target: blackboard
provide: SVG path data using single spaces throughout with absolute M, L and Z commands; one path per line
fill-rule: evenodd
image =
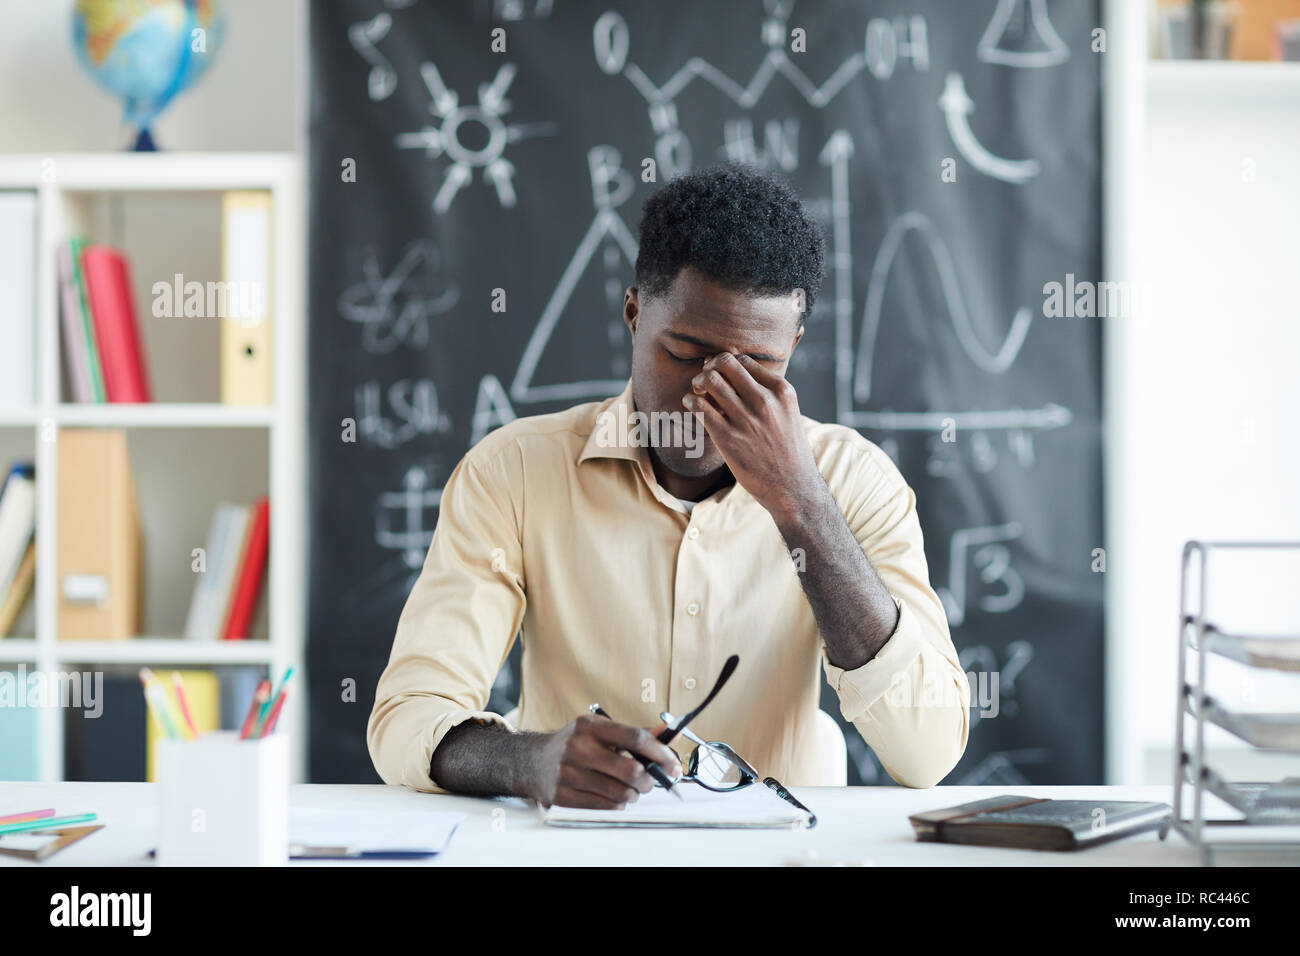
M 789 372 L 805 415 L 855 426 L 892 456 L 917 494 L 932 582 L 945 599 L 955 642 L 976 694 L 998 688 L 997 701 L 974 707 L 969 749 L 948 783 L 1016 785 L 1099 782 L 1102 772 L 1100 322 L 1049 314 L 1044 287 L 1100 280 L 1100 60 L 1104 53 L 1097 2 L 951 0 L 658 2 L 550 0 L 330 0 L 311 7 L 310 206 L 310 777 L 318 782 L 374 781 L 363 732 L 401 608 L 433 534 L 441 484 L 470 444 L 501 422 L 616 394 L 629 374 L 630 349 L 619 308 L 632 278 L 641 203 L 671 175 L 727 159 L 756 163 L 786 175 L 827 230 L 829 273 Z M 849 728 L 850 782 L 889 783 L 858 735 Z M 491 704 L 506 709 L 516 695 L 517 658 L 498 680 Z M 644 159 L 655 159 L 657 183 L 641 181 Z M 506 312 L 491 310 L 496 289 L 505 292 Z M 829 687 L 822 705 L 839 718 Z

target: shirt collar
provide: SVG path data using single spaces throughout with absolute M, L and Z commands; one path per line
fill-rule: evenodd
M 592 430 L 577 459 L 578 464 L 592 458 L 605 458 L 631 461 L 635 463 L 647 485 L 658 499 L 673 510 L 677 510 L 670 495 L 660 486 L 654 475 L 648 450 L 643 443 L 631 441 L 629 434 L 636 426 L 631 416 L 635 409 L 630 378 L 622 393 L 599 404 L 592 418 Z M 730 486 L 715 493 L 705 500 L 726 501 L 737 504 L 751 497 L 736 481 Z
M 630 379 L 619 395 L 604 401 L 597 408 L 593 417 L 592 430 L 577 460 L 578 465 L 590 458 L 608 458 L 638 461 L 644 449 L 630 441 L 628 435 L 633 426 L 631 415 L 635 408 L 632 392 L 632 383 Z

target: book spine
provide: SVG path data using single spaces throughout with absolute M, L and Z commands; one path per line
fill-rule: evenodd
M 252 514 L 252 508 L 248 506 L 227 505 L 231 516 L 227 536 L 214 578 L 214 591 L 207 637 L 212 640 L 220 640 L 224 634 L 235 592 L 238 570 L 249 539 Z
M 97 403 L 102 403 L 106 401 L 103 379 L 100 367 L 99 349 L 95 334 L 82 259 L 82 255 L 88 243 L 86 239 L 78 237 L 71 240 L 72 248 L 72 270 L 73 284 L 79 306 L 78 314 L 81 327 L 81 340 L 83 344 L 91 396 L 90 400 Z
M 91 306 L 92 323 L 95 331 L 107 400 L 111 402 L 150 402 L 150 398 L 126 262 L 120 253 L 108 247 L 93 244 L 84 250 L 82 257 Z
M 222 636 L 223 640 L 241 640 L 247 638 L 249 625 L 261 584 L 266 561 L 269 530 L 269 502 L 265 496 L 256 501 L 251 519 L 246 548 L 243 553 L 231 606 Z
M 33 539 L 28 545 L 8 592 L 0 603 L 0 638 L 8 636 L 18 616 L 31 593 L 34 581 L 35 559 L 35 543 Z
M 34 475 L 30 465 L 18 464 L 11 469 L 0 494 L 0 595 L 8 594 L 34 532 L 36 505 Z
M 88 349 L 84 334 L 81 292 L 78 287 L 79 281 L 73 264 L 76 253 L 75 240 L 69 240 L 59 247 L 62 316 L 63 348 L 69 368 L 71 390 L 74 401 L 84 404 L 93 401 L 88 365 Z
M 271 292 L 272 214 L 270 194 L 264 191 L 235 191 L 223 195 L 223 279 L 230 291 L 227 300 L 227 314 L 221 316 L 221 396 L 223 404 L 264 405 L 271 403 L 271 326 L 269 308 Z

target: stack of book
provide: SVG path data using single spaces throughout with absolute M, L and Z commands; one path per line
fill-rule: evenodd
M 126 258 L 119 250 L 75 236 L 60 247 L 60 296 L 65 356 L 73 400 L 80 402 L 150 402 L 151 397 Z
M 195 640 L 239 640 L 247 638 L 249 626 L 260 590 L 266 562 L 269 525 L 269 502 L 264 495 L 250 507 L 225 503 L 219 505 L 214 513 L 204 553 L 203 567 L 194 591 L 185 627 L 185 638 Z
M 0 494 L 0 637 L 6 636 L 32 591 L 35 566 L 35 542 L 34 537 L 36 502 L 34 470 L 30 463 L 17 463 L 12 466 Z

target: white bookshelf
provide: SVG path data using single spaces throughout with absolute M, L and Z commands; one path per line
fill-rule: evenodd
M 1300 62 L 1225 61 L 1203 60 L 1150 60 L 1147 65 L 1147 88 L 1152 101 L 1163 106 L 1181 103 L 1215 109 L 1235 102 L 1254 107 L 1272 103 L 1296 103 L 1300 98 Z
M 36 324 L 37 395 L 32 407 L 0 408 L 0 431 L 28 433 L 37 471 L 35 636 L 0 638 L 0 664 L 52 672 L 123 666 L 195 667 L 249 665 L 266 668 L 275 681 L 292 665 L 297 675 L 279 724 L 291 736 L 293 780 L 305 780 L 305 676 L 303 667 L 306 545 L 305 418 L 305 238 L 302 161 L 292 154 L 193 153 L 0 155 L 0 190 L 31 190 L 38 196 L 38 258 Z M 57 567 L 57 441 L 63 428 L 124 428 L 129 436 L 151 435 L 150 449 L 171 441 L 169 429 L 181 440 L 199 434 L 217 444 L 249 435 L 259 448 L 264 437 L 266 474 L 258 477 L 271 501 L 269 555 L 262 600 L 266 605 L 266 639 L 197 643 L 169 633 L 152 633 L 121 641 L 60 641 L 58 632 Z M 269 191 L 272 200 L 273 234 L 271 311 L 272 405 L 226 406 L 214 394 L 211 401 L 172 401 L 163 393 L 158 403 L 143 405 L 82 405 L 63 401 L 57 264 L 58 244 L 71 234 L 85 231 L 100 241 L 115 241 L 89 222 L 95 212 L 123 197 L 213 197 L 232 189 Z M 37 710 L 37 766 L 41 781 L 62 780 L 64 769 L 64 712 L 57 707 Z M 186 482 L 185 458 L 133 455 L 132 466 L 139 490 L 142 470 L 155 469 L 154 480 Z M 187 523 L 205 528 L 211 517 L 210 503 L 198 495 Z M 232 454 L 228 473 L 201 476 L 220 492 L 222 478 L 239 474 L 241 462 Z M 150 369 L 183 357 L 147 349 Z M 146 548 L 190 548 L 194 543 L 186 536 L 182 542 L 146 540 Z M 134 267 L 139 239 L 123 246 Z M 140 497 L 141 521 L 153 503 Z M 137 313 L 149 309 L 137 294 Z M 209 358 L 220 369 L 216 351 Z

